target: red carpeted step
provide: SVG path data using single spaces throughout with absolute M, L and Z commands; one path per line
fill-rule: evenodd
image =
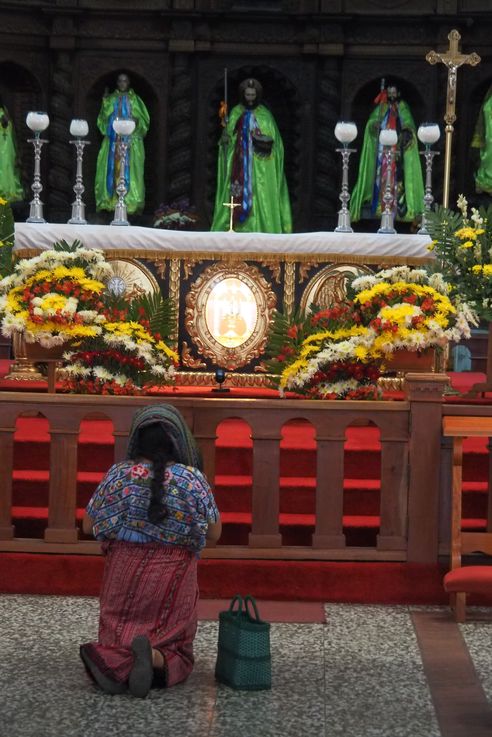
M 25 507 L 46 506 L 48 503 L 49 489 L 49 470 L 34 471 L 36 470 L 23 471 L 15 470 L 13 474 L 13 504 L 20 507 L 27 506 Z M 78 472 L 77 477 L 77 505 L 80 507 L 85 507 L 101 479 L 104 475 L 103 471 L 93 472 L 89 472 Z

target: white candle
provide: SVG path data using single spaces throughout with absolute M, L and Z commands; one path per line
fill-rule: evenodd
M 435 143 L 439 140 L 440 136 L 440 129 L 438 124 L 430 123 L 424 123 L 419 126 L 417 134 L 420 141 L 427 145 L 431 145 Z
M 339 121 L 335 127 L 335 136 L 340 143 L 345 144 L 349 144 L 356 138 L 357 134 L 357 127 L 355 123 L 351 122 Z
M 41 112 L 29 111 L 26 117 L 26 123 L 30 130 L 35 133 L 39 133 L 43 131 L 48 127 L 49 123 L 49 117 L 45 112 Z
M 135 121 L 131 119 L 127 118 L 115 118 L 112 125 L 115 132 L 119 135 L 123 136 L 127 136 L 132 134 L 135 128 Z
M 396 130 L 392 129 L 383 129 L 380 133 L 379 138 L 379 142 L 384 146 L 393 146 L 397 144 L 398 137 Z
M 70 124 L 70 134 L 75 137 L 79 138 L 87 136 L 89 129 L 87 121 L 82 119 L 73 119 Z

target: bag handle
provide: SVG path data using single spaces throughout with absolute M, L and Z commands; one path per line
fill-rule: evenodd
M 244 599 L 244 604 L 245 610 L 250 618 L 259 622 L 261 621 L 257 606 L 256 601 L 251 595 L 247 595 Z M 250 604 L 254 612 L 255 617 L 250 613 L 249 608 Z
M 240 614 L 245 606 L 245 602 L 240 594 L 236 594 L 232 599 L 229 608 L 230 613 L 236 616 L 240 615 Z M 237 611 L 234 611 L 234 608 L 237 602 L 238 606 Z

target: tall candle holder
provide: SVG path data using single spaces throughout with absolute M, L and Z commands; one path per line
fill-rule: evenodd
M 128 226 L 127 211 L 125 200 L 127 189 L 125 177 L 126 159 L 130 137 L 135 128 L 135 121 L 129 118 L 115 118 L 112 125 L 114 130 L 118 137 L 117 144 L 120 170 L 116 192 L 118 199 L 115 209 L 114 218 L 110 225 L 115 226 Z
M 425 159 L 426 174 L 425 187 L 425 192 L 423 200 L 424 209 L 422 215 L 421 225 L 417 233 L 429 235 L 427 227 L 427 215 L 431 210 L 434 199 L 432 192 L 432 174 L 433 160 L 434 156 L 439 155 L 439 152 L 431 150 L 431 146 L 439 140 L 440 134 L 440 130 L 439 125 L 431 123 L 423 123 L 419 128 L 417 132 L 418 139 L 425 145 L 425 149 L 419 152 Z
M 70 132 L 74 139 L 70 140 L 70 144 L 75 146 L 76 154 L 76 170 L 75 183 L 73 188 L 75 195 L 75 200 L 72 204 L 72 212 L 71 217 L 68 221 L 68 224 L 75 224 L 80 225 L 87 224 L 85 217 L 85 205 L 82 200 L 82 196 L 85 190 L 83 183 L 82 169 L 84 149 L 86 145 L 90 145 L 89 141 L 83 140 L 87 135 L 89 130 L 87 121 L 80 119 L 72 119 L 70 126 Z
M 348 187 L 348 181 L 349 161 L 350 155 L 357 150 L 347 147 L 357 137 L 357 128 L 355 123 L 341 121 L 336 124 L 334 133 L 338 141 L 342 144 L 342 148 L 337 148 L 336 151 L 340 153 L 342 158 L 342 182 L 341 191 L 339 196 L 342 206 L 338 213 L 338 223 L 335 232 L 353 232 L 353 228 L 351 227 L 350 214 L 348 207 L 348 203 L 350 199 L 350 195 Z
M 34 196 L 30 204 L 30 212 L 26 222 L 31 223 L 47 223 L 43 216 L 43 204 L 40 198 L 40 194 L 43 188 L 41 181 L 41 153 L 43 145 L 49 142 L 45 139 L 41 139 L 40 134 L 49 126 L 49 117 L 46 113 L 31 111 L 26 115 L 26 123 L 28 127 L 34 134 L 34 138 L 27 139 L 29 143 L 32 143 L 34 151 L 34 168 L 33 183 L 31 187 Z
M 380 132 L 379 142 L 383 147 L 383 158 L 386 163 L 385 191 L 382 199 L 384 203 L 384 209 L 382 213 L 380 227 L 377 232 L 384 234 L 396 234 L 397 230 L 394 227 L 394 188 L 393 161 L 396 154 L 394 147 L 396 146 L 398 139 L 396 130 L 392 129 L 385 129 Z

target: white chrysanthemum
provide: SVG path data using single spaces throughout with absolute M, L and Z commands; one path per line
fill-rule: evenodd
M 358 388 L 359 384 L 356 379 L 351 378 L 351 379 L 337 381 L 335 382 L 324 384 L 320 387 L 322 394 L 335 394 L 340 396 L 344 395 L 350 391 Z
M 69 297 L 66 302 L 64 306 L 61 310 L 61 313 L 66 316 L 73 316 L 77 311 L 78 304 L 78 300 L 73 297 Z
M 94 366 L 92 370 L 95 377 L 103 381 L 110 381 L 114 379 L 114 375 L 102 366 Z
M 352 281 L 351 285 L 353 289 L 357 292 L 372 288 L 377 282 L 377 280 L 374 275 L 366 275 L 359 277 Z
M 65 372 L 75 377 L 88 378 L 91 374 L 91 368 L 87 367 L 77 361 L 76 363 L 68 364 L 64 369 Z
M 97 322 L 98 313 L 94 310 L 80 310 L 77 314 L 84 322 L 88 323 Z
M 121 386 L 123 386 L 129 381 L 130 381 L 129 377 L 122 373 L 113 376 L 113 379 L 115 383 Z
M 24 318 L 8 314 L 3 318 L 1 325 L 1 332 L 4 337 L 12 337 L 16 332 L 20 332 L 24 331 L 26 322 Z

